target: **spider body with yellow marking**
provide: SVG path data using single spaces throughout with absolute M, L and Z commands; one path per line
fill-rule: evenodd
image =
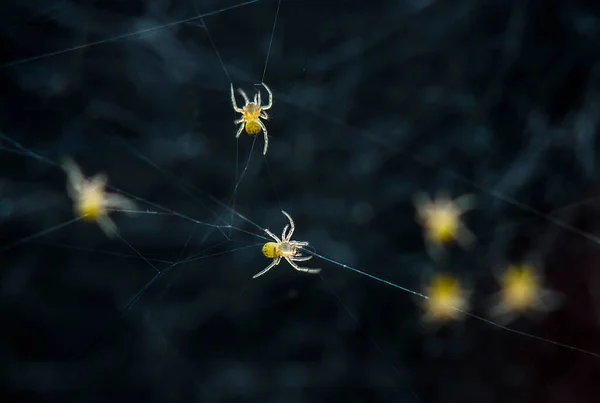
M 437 323 L 447 322 L 453 320 L 462 319 L 464 313 L 469 307 L 469 299 L 471 292 L 463 287 L 458 279 L 452 276 L 444 274 L 437 274 L 426 287 L 425 291 L 428 298 L 424 301 L 420 303 L 426 312 L 423 318 L 424 323 L 430 325 Z
M 97 221 L 103 213 L 102 208 L 103 189 L 99 181 L 94 180 L 89 182 L 88 183 L 88 188 L 82 189 L 80 201 L 75 204 L 75 208 L 76 214 L 82 217 L 84 221 Z
M 453 200 L 444 195 L 439 195 L 435 200 L 431 200 L 426 194 L 421 193 L 416 196 L 414 202 L 417 212 L 417 220 L 423 227 L 428 250 L 431 256 L 435 258 L 439 257 L 440 251 L 442 246 L 456 241 L 463 247 L 469 246 L 475 239 L 474 235 L 467 229 L 461 221 L 460 216 L 473 208 L 475 201 L 473 195 L 465 195 Z
M 560 294 L 543 287 L 543 275 L 533 264 L 516 264 L 510 266 L 501 274 L 496 274 L 497 279 L 501 286 L 500 292 L 495 297 L 494 305 L 491 310 L 491 314 L 501 323 L 507 323 L 513 320 L 517 315 L 524 314 L 544 313 L 555 309 L 560 303 Z
M 67 175 L 67 191 L 74 203 L 74 213 L 85 221 L 97 223 L 107 236 L 111 237 L 117 233 L 118 229 L 108 215 L 109 211 L 117 209 L 127 210 L 131 211 L 136 209 L 135 203 L 122 195 L 106 192 L 105 188 L 108 180 L 106 175 L 101 173 L 94 176 L 90 179 L 85 178 L 79 166 L 71 158 L 66 158 L 61 165 Z
M 309 245 L 308 242 L 290 240 L 295 228 L 294 222 L 289 214 L 282 210 L 282 213 L 289 219 L 289 224 L 284 227 L 281 237 L 281 239 L 267 229 L 264 231 L 277 242 L 268 242 L 263 245 L 262 252 L 264 256 L 274 260 L 267 267 L 260 272 L 254 275 L 253 278 L 257 278 L 276 266 L 284 259 L 296 270 L 308 273 L 318 273 L 322 269 L 300 267 L 294 262 L 301 261 L 306 261 L 312 258 L 312 255 L 304 256 L 301 253 L 301 249 Z
M 269 116 L 265 111 L 271 108 L 273 103 L 271 90 L 267 86 L 266 84 L 262 83 L 262 85 L 267 90 L 269 97 L 268 105 L 262 105 L 260 90 L 259 92 L 258 90 L 251 102 L 242 88 L 237 90 L 244 99 L 245 103 L 242 108 L 237 106 L 233 85 L 231 85 L 231 99 L 233 107 L 235 111 L 242 114 L 241 118 L 234 121 L 234 124 L 240 124 L 236 136 L 237 139 L 244 130 L 250 135 L 254 136 L 258 134 L 262 131 L 264 135 L 264 147 L 263 154 L 266 154 L 268 147 L 268 136 L 266 127 L 261 119 L 268 120 Z

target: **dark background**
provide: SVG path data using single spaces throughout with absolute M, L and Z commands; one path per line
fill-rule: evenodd
M 235 6 L 240 1 L 13 1 L 3 2 L 0 18 L 1 79 L 0 232 L 1 379 L 14 401 L 43 401 L 247 402 L 596 402 L 599 396 L 600 358 L 508 332 L 472 318 L 429 333 L 420 325 L 421 313 L 416 297 L 316 257 L 309 264 L 323 269 L 320 275 L 299 274 L 284 263 L 256 280 L 250 278 L 270 262 L 259 253 L 263 239 L 237 230 L 215 229 L 190 219 L 226 227 L 232 216 L 217 200 L 278 234 L 286 222 L 282 208 L 297 220 L 296 240 L 309 240 L 319 254 L 418 291 L 433 272 L 454 273 L 473 288 L 472 312 L 484 315 L 497 288 L 491 269 L 532 257 L 541 262 L 548 286 L 564 295 L 561 309 L 539 318 L 522 318 L 510 324 L 512 328 L 600 354 L 600 283 L 598 241 L 600 211 L 596 137 L 600 99 L 600 7 L 591 1 L 459 0 L 367 1 L 282 0 L 265 79 L 276 97 L 267 126 L 271 140 L 267 157 L 262 157 L 263 134 L 257 136 L 249 166 L 232 199 L 236 178 L 245 166 L 254 140 L 245 133 L 236 141 L 229 92 L 230 81 L 252 94 L 263 73 L 278 1 L 263 0 L 179 24 L 175 22 Z M 109 240 L 95 225 L 78 222 L 30 239 L 22 239 L 73 219 L 72 204 L 66 194 L 64 173 L 53 164 L 70 154 L 88 175 L 106 171 L 111 185 L 154 204 L 139 201 L 140 209 L 166 214 L 113 215 L 124 238 L 146 261 L 119 239 Z M 426 252 L 411 200 L 415 192 L 443 190 L 455 197 L 470 191 L 478 196 L 478 208 L 464 218 L 479 240 L 472 250 L 451 247 L 442 263 L 434 264 Z M 134 304 L 127 304 L 157 273 L 190 256 L 197 258 L 161 273 Z M 233 226 L 260 235 L 260 229 L 236 217 Z M 228 74 L 220 63 L 202 23 L 206 24 Z M 17 148 L 15 141 L 36 155 Z

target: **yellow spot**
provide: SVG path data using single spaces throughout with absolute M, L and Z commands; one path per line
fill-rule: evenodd
M 277 257 L 278 255 L 278 244 L 273 242 L 269 242 L 263 245 L 262 252 L 265 257 L 273 259 Z
M 459 281 L 454 277 L 447 275 L 437 275 L 426 288 L 426 294 L 429 298 L 422 304 L 425 310 L 425 315 L 424 319 L 428 322 L 443 322 L 460 318 L 468 306 L 468 292 L 464 290 Z
M 430 238 L 434 243 L 441 244 L 445 244 L 453 241 L 456 237 L 459 227 L 459 220 L 460 212 L 455 209 L 451 204 L 438 206 L 432 206 L 428 212 L 428 216 L 425 224 Z
M 501 280 L 502 284 L 501 298 L 501 302 L 509 311 L 522 311 L 534 308 L 538 305 L 538 301 L 542 291 L 540 275 L 538 275 L 533 267 L 525 265 L 519 266 L 510 266 L 503 275 Z
M 475 203 L 474 196 L 467 194 L 452 200 L 442 194 L 432 200 L 425 193 L 420 193 L 414 196 L 414 202 L 417 212 L 417 221 L 422 225 L 429 252 L 436 254 L 441 249 L 438 247 L 456 241 L 464 248 L 470 246 L 475 239 L 473 234 L 465 227 L 461 221 L 461 215 L 473 208 Z
M 82 198 L 79 202 L 77 207 L 80 216 L 82 216 L 85 221 L 97 221 L 99 217 L 104 214 L 103 201 L 104 197 L 103 194 L 102 189 L 90 189 L 85 192 Z
M 250 121 L 246 123 L 245 128 L 246 132 L 250 135 L 255 135 L 259 133 L 262 129 L 260 125 L 257 121 Z

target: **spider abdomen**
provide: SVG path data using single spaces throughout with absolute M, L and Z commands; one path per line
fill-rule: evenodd
M 273 242 L 267 242 L 269 243 L 265 243 L 262 249 L 262 252 L 265 257 L 273 259 L 279 256 L 279 247 L 277 243 Z
M 257 120 L 250 120 L 252 121 L 248 121 L 245 125 L 245 128 L 246 132 L 250 135 L 255 135 L 261 132 L 261 127 Z

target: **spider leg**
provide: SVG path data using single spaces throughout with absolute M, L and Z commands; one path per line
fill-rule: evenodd
M 311 255 L 307 256 L 295 256 L 291 258 L 294 261 L 305 261 L 309 260 L 314 257 Z
M 254 279 L 264 274 L 272 268 L 280 263 L 281 259 L 280 257 L 277 257 L 264 269 L 258 273 L 253 276 L 253 280 Z
M 256 96 L 255 97 L 255 102 L 260 108 L 261 104 L 261 95 L 260 91 L 258 91 Z
M 475 207 L 476 203 L 476 199 L 474 195 L 470 194 L 466 194 L 466 195 L 461 196 L 454 200 L 454 204 L 459 210 L 462 213 L 472 210 Z
M 246 94 L 242 89 L 238 89 L 238 91 L 240 94 L 244 99 L 246 105 L 248 105 L 250 102 L 247 95 Z
M 556 309 L 562 304 L 564 300 L 564 296 L 560 293 L 556 291 L 546 289 L 542 291 L 540 302 L 544 310 L 548 312 Z
M 83 188 L 84 184 L 84 180 L 78 181 L 78 179 L 70 178 L 68 178 L 67 183 L 67 193 L 70 198 L 74 200 L 78 198 Z
M 506 325 L 515 319 L 517 315 L 504 300 L 501 294 L 494 295 L 493 301 L 494 301 L 493 305 L 489 311 L 490 315 L 493 316 L 495 321 L 504 325 Z
M 104 201 L 104 207 L 108 209 L 119 211 L 120 210 L 125 210 L 124 212 L 130 215 L 136 210 L 138 209 L 137 205 L 131 200 L 124 196 L 119 194 L 112 193 L 110 194 L 105 194 Z
M 237 132 L 236 137 L 236 138 L 240 138 L 239 137 L 244 129 L 245 125 L 246 124 L 241 124 Z
M 268 86 L 264 83 L 261 83 L 262 85 L 267 91 L 269 95 L 269 101 L 267 105 L 261 107 L 262 110 L 266 110 L 271 108 L 273 103 L 273 95 L 271 91 Z
M 288 230 L 289 226 L 290 225 L 286 225 L 283 230 L 282 233 L 281 238 L 284 240 L 286 240 L 286 231 Z
M 118 229 L 115 223 L 106 215 L 101 215 L 97 220 L 97 222 L 103 232 L 110 238 L 114 238 L 114 236 L 118 234 Z
M 233 106 L 234 110 L 239 113 L 243 113 L 243 109 L 238 107 L 236 101 L 234 93 L 234 89 L 232 84 L 230 85 L 231 93 L 231 99 Z
M 96 187 L 94 188 L 99 188 L 103 189 L 106 186 L 108 179 L 105 173 L 100 173 L 92 177 L 90 181 L 90 185 Z
M 292 241 L 289 242 L 295 246 L 300 247 L 304 247 L 309 245 L 309 242 Z
M 464 224 L 460 223 L 458 229 L 456 236 L 457 241 L 461 247 L 465 248 L 465 249 L 472 245 L 476 240 L 475 236 Z
M 257 121 L 263 130 L 264 136 L 264 146 L 263 155 L 266 155 L 268 147 L 268 139 L 267 130 L 265 126 L 262 121 L 258 120 Z
M 72 198 L 76 198 L 82 189 L 85 182 L 85 179 L 78 165 L 70 158 L 64 158 L 64 159 L 61 165 L 67 176 L 67 191 L 68 195 Z
M 319 268 L 310 268 L 300 267 L 295 263 L 293 262 L 291 258 L 287 257 L 285 257 L 286 261 L 295 269 L 298 271 L 315 274 L 320 272 L 322 270 Z
M 235 126 L 236 125 L 244 122 L 244 118 L 242 118 L 244 117 L 240 118 L 234 121 Z
M 265 112 L 261 112 L 260 117 L 263 119 L 268 120 L 269 118 L 268 114 Z
M 274 234 L 269 230 L 267 229 L 265 229 L 265 232 L 271 237 L 279 243 L 283 242 Z
M 289 241 L 292 235 L 295 230 L 295 224 L 293 220 L 289 214 L 283 210 L 281 211 L 288 219 L 290 224 L 290 229 L 288 233 L 287 234 L 287 238 L 284 239 L 287 241 Z
M 432 202 L 430 198 L 425 192 L 420 192 L 413 196 L 413 204 L 416 209 L 416 215 L 418 220 L 422 220 L 426 219 L 427 215 L 427 207 L 431 206 Z

